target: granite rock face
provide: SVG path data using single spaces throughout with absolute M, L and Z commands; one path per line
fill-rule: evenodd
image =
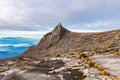
M 63 35 L 64 37 L 65 33 L 70 32 L 68 30 L 61 26 L 63 25 L 60 23 L 53 29 L 53 31 L 46 34 L 41 40 L 38 45 L 38 47 L 40 50 L 49 48 L 50 47 L 54 44 L 56 44 L 62 37 Z
M 79 33 L 70 31 L 64 28 L 60 22 L 52 31 L 43 36 L 43 37 L 38 44 L 38 45 L 30 47 L 27 51 L 24 52 L 23 56 L 37 57 L 41 57 L 41 55 L 43 55 L 55 53 L 70 53 L 74 52 L 78 53 L 88 50 L 86 51 L 96 50 L 98 52 L 102 52 L 107 50 L 109 45 L 110 48 L 110 44 L 115 47 L 120 46 L 119 43 L 120 45 L 120 30 L 115 30 L 103 32 L 89 33 Z

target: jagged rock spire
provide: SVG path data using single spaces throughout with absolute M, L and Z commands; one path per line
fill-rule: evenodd
M 69 31 L 63 27 L 61 23 L 60 23 L 53 29 L 54 30 L 44 36 L 41 40 L 38 46 L 39 46 L 39 49 L 44 49 L 48 48 L 52 45 L 57 43 L 62 37 L 62 35 L 63 37 L 65 33 Z
M 52 34 L 52 35 L 61 37 L 62 36 L 64 35 L 66 31 L 69 31 L 63 27 L 61 23 L 60 23 L 53 29 Z

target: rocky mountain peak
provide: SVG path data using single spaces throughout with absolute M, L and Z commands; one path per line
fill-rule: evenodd
M 53 29 L 52 34 L 54 37 L 57 36 L 61 37 L 62 36 L 68 31 L 68 30 L 63 27 L 61 23 L 60 23 Z
M 61 23 L 60 23 L 52 30 L 54 31 L 58 30 L 57 31 L 59 30 L 60 31 L 63 27 Z
M 55 29 L 58 28 L 62 28 L 62 24 L 61 23 L 57 23 L 59 24 L 55 27 Z
M 66 32 L 70 32 L 68 30 L 63 27 L 61 23 L 60 23 L 53 29 L 54 30 L 50 32 L 45 35 L 40 41 L 38 45 L 39 49 L 44 49 L 48 48 L 54 44 L 56 44 L 62 37 L 63 36 L 64 36 Z

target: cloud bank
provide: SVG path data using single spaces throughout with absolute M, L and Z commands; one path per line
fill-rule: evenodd
M 69 29 L 89 30 L 104 30 L 119 29 L 120 27 L 120 8 L 120 0 L 91 0 L 93 1 L 87 0 L 0 0 L 0 30 L 8 30 L 27 31 L 49 31 L 54 28 L 55 25 L 60 22 L 63 23 L 64 26 Z

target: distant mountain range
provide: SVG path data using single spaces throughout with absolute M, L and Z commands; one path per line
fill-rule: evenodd
M 37 40 L 33 39 L 18 37 L 7 37 L 3 38 L 0 38 L 0 59 L 5 58 L 7 58 L 17 56 L 24 52 L 26 49 L 32 45 L 36 45 L 37 44 Z

